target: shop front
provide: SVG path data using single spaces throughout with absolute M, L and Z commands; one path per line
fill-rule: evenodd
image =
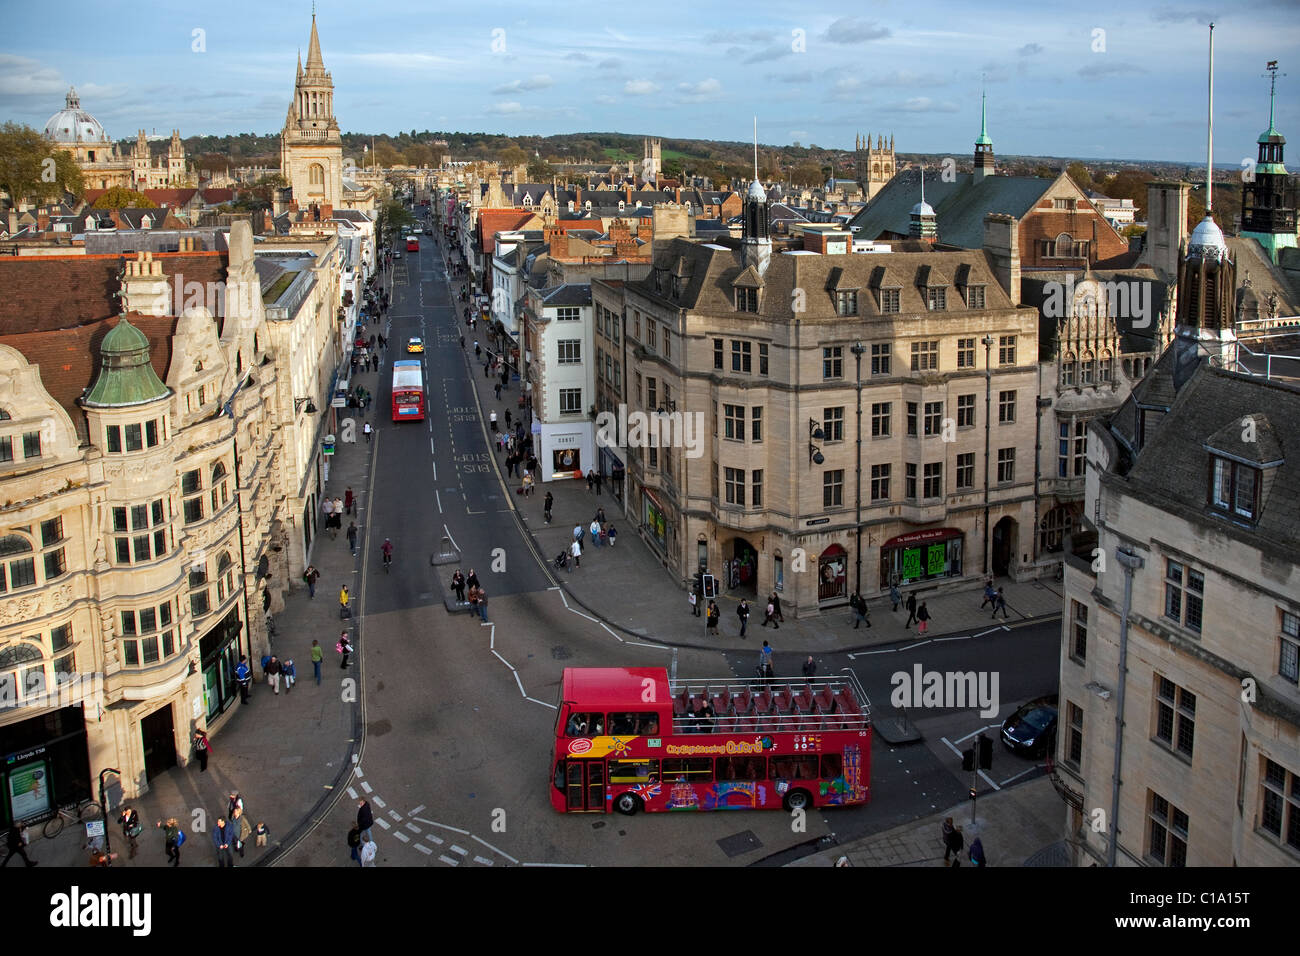
M 657 546 L 661 553 L 666 554 L 668 549 L 667 538 L 667 532 L 668 524 L 667 513 L 661 503 L 649 489 L 642 489 L 643 505 L 643 525 L 651 542 Z
M 234 606 L 222 620 L 200 639 L 201 660 L 203 672 L 203 695 L 205 712 L 209 721 L 224 711 L 236 701 L 238 692 L 235 670 L 240 652 L 240 636 L 242 628 L 238 606 Z
M 14 821 L 40 821 L 52 815 L 58 807 L 73 804 L 92 795 L 85 720 L 82 705 L 66 707 L 0 727 L 0 827 L 6 828 Z
M 542 480 L 546 481 L 583 478 L 588 469 L 595 469 L 594 443 L 590 422 L 573 424 L 555 425 L 541 424 L 540 439 L 541 448 L 538 457 L 542 470 Z
M 818 602 L 824 602 L 847 598 L 847 582 L 848 556 L 846 550 L 841 545 L 833 544 L 824 549 L 818 559 Z
M 964 533 L 957 528 L 937 528 L 903 534 L 887 540 L 880 548 L 880 589 L 885 590 L 895 583 L 901 586 L 943 578 L 962 576 Z

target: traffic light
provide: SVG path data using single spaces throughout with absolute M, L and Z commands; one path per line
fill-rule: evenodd
M 968 748 L 962 752 L 962 771 L 973 771 L 975 768 L 975 752 L 974 748 Z
M 717 580 L 715 576 L 711 574 L 706 574 L 702 575 L 703 592 L 705 599 L 713 599 L 717 597 L 718 590 L 717 587 Z
M 978 735 L 979 757 L 979 767 L 983 770 L 988 770 L 992 768 L 993 747 L 991 739 L 982 733 Z

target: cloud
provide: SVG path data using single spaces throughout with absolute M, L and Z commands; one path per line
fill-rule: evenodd
M 1044 52 L 1045 48 L 1040 44 L 1031 42 L 1022 47 L 1017 50 L 1017 54 L 1022 57 L 1029 56 L 1033 56 Z
M 806 70 L 798 72 L 779 74 L 767 74 L 767 79 L 782 83 L 787 83 L 792 84 L 813 82 L 814 78 L 812 71 Z
M 831 23 L 822 38 L 828 42 L 844 44 L 859 43 L 890 36 L 890 29 L 877 26 L 874 21 L 865 21 L 847 17 L 841 17 Z
M 1169 7 L 1160 7 L 1152 13 L 1152 18 L 1158 22 L 1168 22 L 1175 23 L 1193 20 L 1202 25 L 1209 25 L 1215 18 L 1215 13 L 1204 10 L 1179 10 Z
M 553 80 L 548 74 L 538 74 L 526 80 L 516 79 L 491 89 L 492 94 L 497 95 L 515 92 L 530 91 L 546 89 L 553 85 Z
M 956 103 L 946 102 L 940 103 L 928 97 L 913 97 L 896 104 L 884 107 L 885 112 L 938 113 L 952 113 L 959 112 L 959 108 Z
M 704 37 L 705 42 L 711 45 L 744 41 L 756 43 L 768 43 L 772 42 L 776 34 L 769 30 L 728 30 L 711 32 Z
M 718 80 L 710 77 L 697 83 L 679 83 L 677 87 L 677 96 L 680 102 L 703 102 L 718 99 L 722 91 L 722 87 Z
M 650 95 L 658 92 L 660 89 L 659 85 L 644 79 L 628 80 L 624 87 L 624 93 L 630 95 Z
M 789 43 L 776 43 L 754 52 L 745 58 L 743 62 L 747 64 L 767 62 L 791 55 L 793 51 Z
M 810 135 L 809 131 L 805 130 L 791 130 L 788 134 L 792 141 L 809 139 Z
M 1079 69 L 1078 75 L 1087 78 L 1096 78 L 1111 75 L 1134 74 L 1145 74 L 1149 70 L 1132 63 L 1109 60 L 1101 60 Z
M 599 62 L 596 68 L 599 70 L 616 70 L 621 69 L 622 65 L 621 61 L 615 58 L 608 58 Z
M 68 84 L 63 80 L 59 71 L 51 67 L 42 66 L 38 61 L 20 56 L 0 53 L 0 95 L 35 96 L 61 96 L 67 93 Z
M 577 51 L 566 54 L 568 60 L 576 62 L 590 62 L 593 58 L 589 55 L 581 51 Z
M 486 112 L 490 114 L 513 114 L 522 112 L 523 108 L 522 104 L 516 101 L 506 101 L 487 108 Z
M 594 97 L 594 102 L 604 105 L 610 105 L 617 102 L 616 98 L 607 94 L 600 94 Z
M 886 73 L 873 75 L 868 82 L 869 87 L 899 87 L 910 88 L 946 85 L 951 81 L 947 79 L 933 74 L 921 74 L 906 70 L 896 70 Z

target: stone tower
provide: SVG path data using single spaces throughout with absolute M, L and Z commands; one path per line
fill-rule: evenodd
M 342 155 L 341 134 L 333 109 L 333 84 L 331 75 L 324 67 L 314 13 L 305 70 L 299 57 L 294 95 L 281 136 L 281 173 L 291 186 L 294 200 L 303 210 L 311 205 L 342 207 Z
M 894 142 L 892 134 L 887 140 L 878 134 L 876 146 L 872 147 L 869 135 L 863 136 L 859 134 L 855 139 L 855 178 L 862 188 L 866 199 L 870 200 L 894 175 L 895 167 Z
M 168 181 L 173 184 L 180 184 L 186 180 L 186 172 L 185 151 L 177 130 L 174 129 L 169 145 L 167 155 Z
M 1243 186 L 1242 220 L 1241 235 L 1257 239 L 1264 247 L 1273 261 L 1277 263 L 1280 249 L 1297 246 L 1297 200 L 1294 186 L 1284 164 L 1285 137 L 1275 128 L 1275 88 L 1277 61 L 1269 61 L 1268 68 L 1271 83 L 1269 128 L 1258 136 L 1258 157 L 1254 172 L 1254 179 Z
M 657 138 L 644 138 L 643 143 L 643 160 L 641 169 L 640 182 L 644 184 L 655 184 L 662 169 L 661 152 L 661 141 Z

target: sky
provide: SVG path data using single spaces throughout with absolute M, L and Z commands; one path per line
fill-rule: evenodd
M 520 0 L 509 4 L 318 0 L 316 13 L 324 60 L 335 81 L 335 113 L 344 132 L 391 133 L 416 129 L 544 135 L 588 131 L 748 141 L 757 116 L 759 143 L 852 149 L 856 132 L 894 135 L 896 150 L 967 157 L 979 128 L 981 82 L 988 95 L 988 129 L 997 153 L 1204 163 L 1209 21 L 1215 21 L 1215 163 L 1235 165 L 1251 155 L 1268 119 L 1267 60 L 1280 60 L 1277 127 L 1300 142 L 1300 1 L 1291 0 L 1213 0 L 1167 3 L 970 0 L 809 0 L 805 3 L 659 0 L 652 5 Z M 313 6 L 301 0 L 193 2 L 60 2 L 55 29 L 49 8 L 22 0 L 0 0 L 0 118 L 43 128 L 74 84 L 83 105 L 115 138 L 134 137 L 136 129 L 169 134 L 279 133 L 292 95 L 297 52 L 307 48 Z

